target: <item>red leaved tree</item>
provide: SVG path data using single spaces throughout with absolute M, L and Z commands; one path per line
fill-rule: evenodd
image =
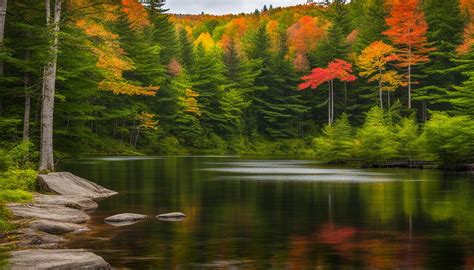
M 328 83 L 329 88 L 328 105 L 328 124 L 331 125 L 334 121 L 334 80 L 338 79 L 343 82 L 351 82 L 356 80 L 356 76 L 352 75 L 352 64 L 340 59 L 336 59 L 329 63 L 327 68 L 314 68 L 310 74 L 301 78 L 305 81 L 299 85 L 299 90 L 303 90 L 309 88 L 315 89 L 324 83 Z
M 398 62 L 398 67 L 407 69 L 408 101 L 408 108 L 412 107 L 412 100 L 411 96 L 412 88 L 412 70 L 414 66 L 424 63 L 429 61 L 428 53 L 434 49 L 429 48 L 426 35 L 428 28 L 423 12 L 421 9 L 420 0 L 394 0 L 391 9 L 390 15 L 386 20 L 387 26 L 390 28 L 382 34 L 387 36 L 397 48 L 397 54 L 399 58 Z

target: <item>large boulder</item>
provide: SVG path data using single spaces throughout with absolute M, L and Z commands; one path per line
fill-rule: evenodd
M 89 251 L 81 249 L 61 249 L 57 250 L 35 249 L 30 250 L 25 250 L 10 252 L 9 269 L 86 269 L 91 270 L 95 269 L 100 270 L 104 269 L 105 270 L 111 269 L 110 265 L 101 257 Z
M 51 205 L 35 204 L 8 204 L 8 207 L 15 216 L 23 218 L 40 219 L 44 219 L 63 222 L 76 223 L 84 223 L 90 219 L 89 215 L 84 212 L 80 210 L 70 208 L 62 206 Z
M 103 187 L 92 182 L 72 174 L 68 172 L 59 172 L 53 173 L 39 175 L 38 182 L 41 189 L 48 192 L 53 192 L 62 195 L 72 195 L 84 197 L 89 198 L 95 200 L 99 200 L 107 198 L 114 195 L 118 194 L 117 192 L 107 189 Z
M 54 195 L 36 194 L 34 197 L 34 202 L 38 204 L 42 204 L 57 205 L 83 210 L 92 210 L 97 208 L 98 206 L 97 202 L 89 198 L 75 195 Z
M 89 229 L 87 227 L 72 223 L 56 221 L 42 219 L 40 220 L 35 220 L 29 223 L 29 227 L 35 230 L 45 232 L 49 234 L 57 235 L 72 232 L 81 232 L 86 231 Z

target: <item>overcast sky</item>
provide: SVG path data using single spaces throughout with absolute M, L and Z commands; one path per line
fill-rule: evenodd
M 265 5 L 269 6 L 271 3 L 274 7 L 285 6 L 289 6 L 306 3 L 306 0 L 166 0 L 166 7 L 170 9 L 170 13 L 198 14 L 202 12 L 209 14 L 220 14 L 239 13 L 243 12 L 248 13 L 254 11 L 256 8 L 261 9 Z

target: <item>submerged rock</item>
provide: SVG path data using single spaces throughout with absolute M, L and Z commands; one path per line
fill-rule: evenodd
M 119 214 L 105 218 L 105 221 L 114 222 L 115 222 L 134 221 L 146 219 L 148 217 L 145 215 L 129 213 L 122 213 L 124 214 Z
M 8 204 L 8 207 L 12 212 L 15 216 L 23 218 L 42 219 L 65 222 L 74 223 L 84 223 L 90 219 L 89 215 L 84 212 L 80 210 L 70 208 L 62 206 L 51 205 L 35 204 Z
M 168 221 L 178 221 L 185 220 L 183 219 L 187 216 L 185 214 L 178 212 L 173 212 L 171 213 L 161 214 L 156 216 L 159 220 Z
M 39 175 L 38 182 L 41 189 L 45 191 L 54 192 L 61 195 L 72 195 L 84 197 L 89 198 L 95 200 L 99 200 L 107 198 L 114 195 L 118 194 L 117 192 L 107 189 L 103 187 L 92 182 L 72 174 L 68 172 L 58 172 L 56 173 L 51 173 L 47 174 Z
M 110 265 L 101 257 L 89 251 L 81 249 L 61 249 L 57 250 L 35 249 L 27 250 L 15 251 L 10 253 L 11 257 L 9 260 L 9 268 L 12 269 L 99 269 L 111 269 Z
M 87 231 L 88 229 L 87 227 L 72 223 L 48 220 L 41 219 L 43 220 L 35 220 L 29 223 L 29 227 L 35 230 L 45 232 L 47 233 L 56 235 L 61 234 L 72 232 L 76 232 Z
M 35 194 L 34 199 L 35 203 L 40 204 L 58 205 L 82 210 L 90 210 L 98 208 L 98 203 L 89 198 L 75 195 L 55 195 Z

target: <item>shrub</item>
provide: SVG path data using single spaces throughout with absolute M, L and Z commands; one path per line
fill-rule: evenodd
M 364 125 L 357 131 L 355 145 L 357 157 L 368 163 L 378 163 L 393 159 L 397 157 L 397 152 L 400 144 L 397 142 L 394 130 L 389 119 L 385 115 L 382 109 L 378 107 L 373 107 L 367 114 Z
M 419 155 L 420 149 L 418 140 L 419 132 L 419 128 L 414 118 L 403 118 L 400 122 L 395 129 L 395 135 L 398 142 L 400 143 L 399 154 L 401 157 L 410 159 L 411 160 Z
M 13 161 L 11 157 L 8 153 L 8 152 L 2 149 L 0 149 L 0 172 L 2 172 L 6 171 L 11 167 L 14 165 Z
M 6 190 L 0 191 L 0 201 L 9 202 L 19 203 L 23 203 L 30 202 L 31 201 L 33 197 L 31 193 L 23 190 L 19 190 L 17 189 L 15 190 Z
M 313 143 L 315 149 L 315 153 L 322 161 L 339 163 L 344 162 L 353 157 L 353 146 L 354 146 L 352 134 L 352 128 L 350 125 L 348 117 L 345 113 L 332 125 L 327 125 L 323 130 L 323 135 L 315 139 Z
M 462 163 L 469 163 L 474 162 L 474 122 L 472 118 L 468 116 L 459 116 L 451 117 L 444 113 L 435 113 L 430 121 L 426 123 L 420 140 L 426 151 L 434 156 L 445 165 L 452 165 Z
M 0 189 L 7 190 L 7 189 L 14 190 L 16 189 L 34 191 L 36 188 L 36 184 L 37 172 L 31 169 L 23 170 L 13 169 L 15 170 L 10 170 L 0 175 Z

